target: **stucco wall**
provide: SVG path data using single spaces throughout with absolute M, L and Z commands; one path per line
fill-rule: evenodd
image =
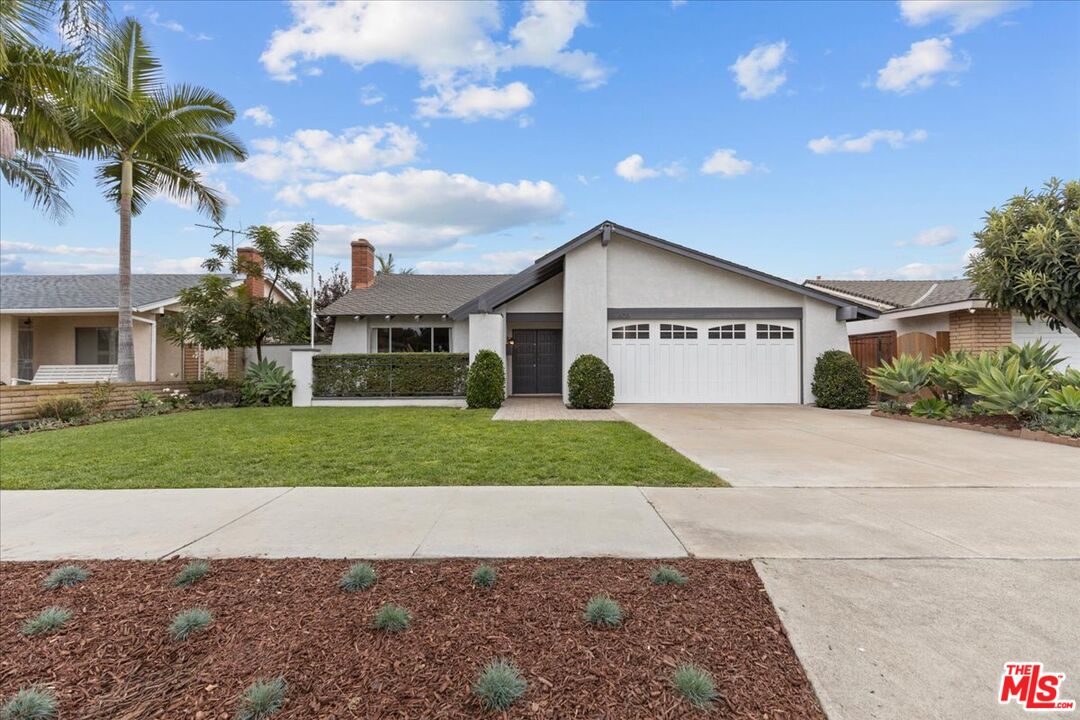
M 562 312 L 563 308 L 564 280 L 563 274 L 559 274 L 511 301 L 501 308 L 500 311 L 513 313 L 518 312 Z
M 803 403 L 812 403 L 814 399 L 811 388 L 815 363 L 818 356 L 827 350 L 835 350 L 850 351 L 847 330 L 844 323 L 836 320 L 836 307 L 807 297 L 803 306 L 804 316 L 802 326 L 802 355 Z
M 12 380 L 16 375 L 18 365 L 17 360 L 18 356 L 17 352 L 18 324 L 19 318 L 9 315 L 0 315 L 0 381 L 6 384 L 11 384 Z
M 33 363 L 35 372 L 42 365 L 72 365 L 76 364 L 75 329 L 82 327 L 117 327 L 116 315 L 76 315 L 64 316 L 44 315 L 31 317 L 33 332 Z M 151 381 L 151 324 L 139 321 L 133 321 L 133 338 L 135 358 L 136 381 Z M 158 342 L 159 358 L 163 343 Z
M 896 318 L 885 315 L 873 320 L 852 321 L 847 324 L 847 334 L 852 335 L 870 333 L 894 331 L 899 335 L 915 332 L 920 332 L 933 335 L 940 331 L 949 331 L 948 313 L 937 313 L 935 314 L 904 318 Z
M 607 319 L 608 249 L 597 239 L 567 253 L 564 259 L 563 342 L 563 367 L 565 373 L 577 357 L 584 354 L 593 354 L 607 362 Z M 567 391 L 564 383 L 564 400 Z
M 488 349 L 497 353 L 506 367 L 505 345 L 507 336 L 504 316 L 499 313 L 477 313 L 469 316 L 469 352 L 470 364 L 481 349 Z

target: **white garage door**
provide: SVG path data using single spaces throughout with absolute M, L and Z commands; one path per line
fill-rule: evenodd
M 1045 343 L 1060 346 L 1059 356 L 1063 358 L 1063 362 L 1057 366 L 1059 370 L 1069 366 L 1080 368 L 1080 337 L 1066 329 L 1059 332 L 1052 331 L 1045 323 L 1036 321 L 1030 324 L 1021 316 L 1015 316 L 1013 321 L 1012 338 L 1015 344 L 1020 345 L 1040 339 Z
M 609 321 L 609 363 L 615 378 L 616 403 L 799 403 L 799 321 L 709 320 L 631 321 Z

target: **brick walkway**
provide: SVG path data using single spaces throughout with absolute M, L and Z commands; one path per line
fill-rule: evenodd
M 612 410 L 585 410 L 567 408 L 560 397 L 511 397 L 506 400 L 494 416 L 494 420 L 520 421 L 541 420 L 619 421 L 625 420 Z

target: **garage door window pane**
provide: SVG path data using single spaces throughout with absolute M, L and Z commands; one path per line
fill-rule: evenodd
M 660 324 L 660 339 L 697 339 L 697 329 L 692 327 L 674 324 Z
M 649 339 L 649 324 L 638 324 L 636 325 L 629 325 L 613 328 L 611 332 L 612 339 Z
M 785 326 L 762 324 L 757 324 L 756 329 L 757 339 L 794 339 L 794 329 L 790 327 Z
M 729 324 L 708 329 L 708 337 L 711 339 L 745 339 L 746 335 L 746 331 L 745 324 Z

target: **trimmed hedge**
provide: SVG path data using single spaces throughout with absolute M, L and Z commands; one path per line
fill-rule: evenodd
M 493 351 L 485 349 L 478 352 L 468 372 L 467 389 L 467 405 L 471 408 L 500 408 L 505 396 L 505 372 L 501 358 Z
M 371 354 L 318 354 L 313 359 L 313 396 L 319 398 L 346 397 L 460 397 L 464 395 L 468 370 L 468 355 L 463 353 L 375 353 Z
M 811 389 L 815 397 L 817 406 L 822 408 L 843 409 L 865 408 L 869 402 L 869 388 L 860 366 L 853 356 L 846 352 L 837 350 L 829 350 L 821 354 L 816 361 Z
M 590 353 L 578 357 L 572 364 L 568 372 L 568 399 L 571 407 L 582 409 L 607 409 L 612 407 L 614 399 L 614 379 L 612 373 L 604 361 Z

